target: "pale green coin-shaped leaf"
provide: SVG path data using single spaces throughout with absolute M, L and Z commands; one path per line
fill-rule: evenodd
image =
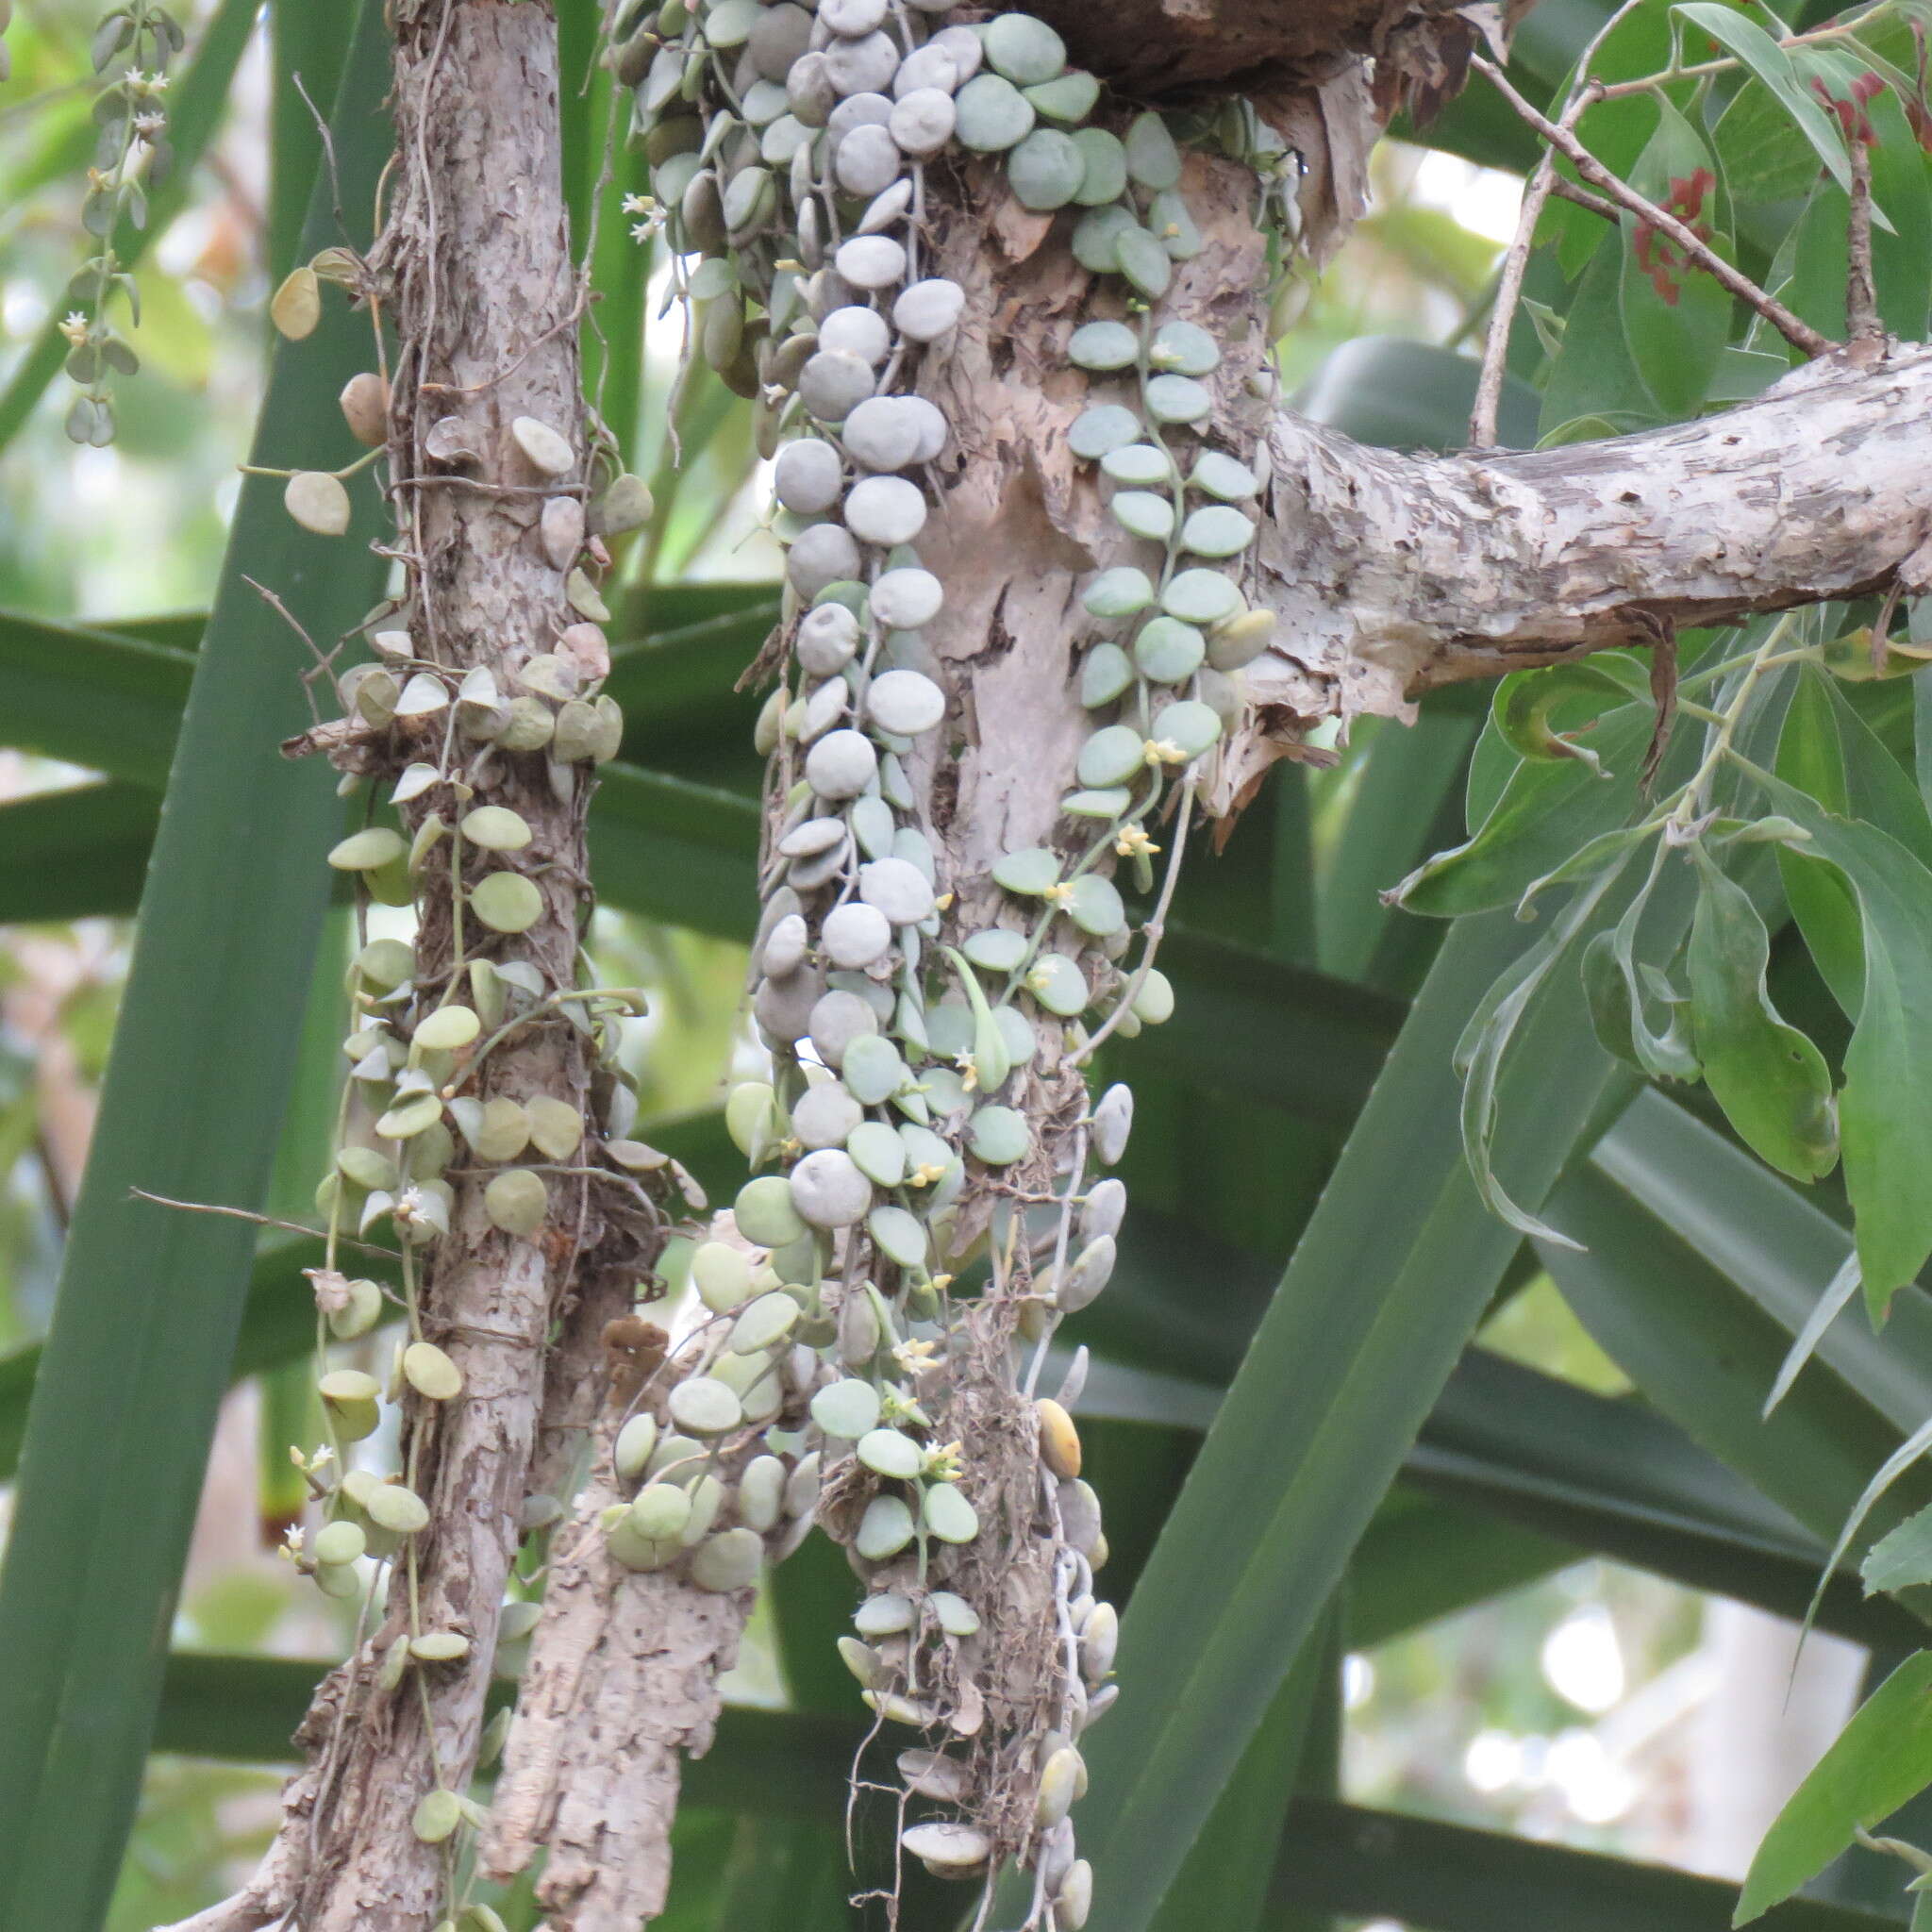
M 969 1123 L 968 1141 L 971 1153 L 987 1166 L 1005 1166 L 1024 1158 L 1031 1145 L 1031 1133 L 1024 1116 L 1015 1109 L 1001 1105 L 979 1108 Z
M 712 0 L 702 13 L 702 30 L 707 43 L 715 49 L 727 50 L 742 46 L 764 11 L 757 0 Z
M 1189 260 L 1198 255 L 1204 246 L 1203 238 L 1183 195 L 1178 191 L 1164 191 L 1152 197 L 1147 213 L 1148 227 L 1174 260 Z
M 1164 707 L 1155 715 L 1152 730 L 1157 741 L 1176 745 L 1189 758 L 1198 757 L 1220 739 L 1223 727 L 1219 714 L 1209 706 L 1197 700 L 1183 700 Z
M 859 1124 L 846 1139 L 846 1150 L 863 1174 L 878 1187 L 896 1188 L 904 1179 L 906 1169 L 905 1146 L 896 1131 L 883 1123 L 870 1121 Z
M 1174 475 L 1174 465 L 1165 451 L 1153 443 L 1134 442 L 1108 452 L 1101 460 L 1102 472 L 1116 483 L 1133 487 L 1149 487 L 1171 482 Z
M 1132 1012 L 1145 1024 L 1161 1024 L 1171 1018 L 1174 1009 L 1175 998 L 1172 982 L 1158 969 L 1150 968 L 1145 974 L 1132 1003 Z
M 1157 371 L 1192 377 L 1202 377 L 1213 372 L 1222 360 L 1220 349 L 1210 333 L 1197 325 L 1180 320 L 1165 321 L 1156 331 L 1150 351 L 1150 362 Z
M 1068 344 L 1068 357 L 1076 366 L 1091 371 L 1114 371 L 1131 366 L 1137 362 L 1140 352 L 1140 339 L 1137 332 L 1120 321 L 1103 320 L 1086 324 L 1075 329 Z
M 1110 880 L 1094 874 L 1088 874 L 1075 882 L 1067 910 L 1074 924 L 1094 937 L 1105 938 L 1122 930 L 1125 924 L 1124 908 L 1119 892 Z
M 691 1491 L 675 1481 L 658 1481 L 646 1484 L 630 1504 L 626 1517 L 634 1533 L 652 1541 L 664 1541 L 680 1537 L 691 1520 Z
M 391 1108 L 376 1120 L 375 1131 L 380 1138 L 394 1140 L 410 1139 L 435 1125 L 441 1116 L 442 1104 L 438 1094 L 428 1093 L 415 1095 Z
M 1138 291 L 1151 301 L 1163 296 L 1172 281 L 1173 262 L 1161 242 L 1136 224 L 1121 231 L 1115 239 L 1115 252 L 1120 271 Z
M 1075 791 L 1063 797 L 1062 809 L 1069 816 L 1091 820 L 1109 821 L 1116 819 L 1127 809 L 1131 802 L 1131 794 L 1123 786 Z
M 1178 186 L 1181 171 L 1180 153 L 1160 114 L 1150 110 L 1138 115 L 1129 126 L 1124 142 L 1129 172 L 1136 184 L 1156 191 L 1171 190 Z
M 742 1405 L 736 1391 L 713 1375 L 691 1376 L 674 1386 L 667 1400 L 668 1412 L 675 1426 L 699 1439 L 726 1433 L 741 1424 L 743 1418 Z
M 1161 593 L 1162 607 L 1167 613 L 1195 625 L 1209 625 L 1234 614 L 1242 603 L 1241 591 L 1232 580 L 1216 570 L 1200 567 L 1180 571 L 1171 578 Z
M 422 1843 L 441 1843 L 452 1836 L 462 1822 L 461 1801 L 455 1791 L 439 1789 L 428 1792 L 418 1803 L 412 1815 L 412 1834 Z
M 1067 955 L 1056 952 L 1046 952 L 1038 958 L 1025 975 L 1025 985 L 1041 1006 L 1058 1016 L 1070 1019 L 1084 1010 L 1090 1000 L 1088 984 L 1076 962 Z
M 784 1175 L 758 1176 L 741 1188 L 734 1202 L 734 1217 L 739 1232 L 748 1240 L 765 1247 L 775 1248 L 801 1238 L 808 1229 L 792 1204 L 790 1183 Z
M 1093 645 L 1081 662 L 1080 702 L 1084 708 L 1091 709 L 1108 704 L 1121 695 L 1133 681 L 1133 666 L 1126 653 L 1116 642 L 1105 641 Z
M 998 74 L 1019 85 L 1029 86 L 1052 81 L 1065 70 L 1067 49 L 1059 34 L 1044 22 L 1022 11 L 998 14 L 982 30 L 981 38 L 987 62 Z
M 1236 556 L 1253 541 L 1256 525 L 1240 510 L 1224 503 L 1197 508 L 1188 517 L 1182 530 L 1181 547 L 1195 554 L 1217 558 Z
M 452 1004 L 436 1008 L 419 1023 L 412 1037 L 413 1043 L 428 1051 L 451 1051 L 470 1043 L 478 1037 L 481 1027 L 479 1016 L 468 1006 Z
M 975 1634 L 981 1626 L 981 1619 L 965 1599 L 951 1591 L 932 1591 L 927 1598 L 927 1606 L 947 1634 L 962 1638 Z
M 1081 128 L 1073 136 L 1082 154 L 1085 171 L 1082 185 L 1074 200 L 1081 206 L 1096 208 L 1119 202 L 1127 188 L 1127 167 L 1124 147 L 1116 136 L 1100 128 Z
M 715 1312 L 727 1312 L 741 1305 L 750 1292 L 751 1268 L 749 1257 L 741 1250 L 724 1241 L 704 1241 L 692 1249 L 690 1266 L 691 1279 L 705 1306 Z M 782 1197 L 789 1208 L 789 1187 Z M 745 1232 L 741 1220 L 738 1222 L 740 1232 Z
M 532 836 L 531 828 L 519 813 L 503 807 L 482 806 L 473 809 L 461 819 L 459 829 L 470 843 L 488 850 L 518 850 L 527 845 Z
M 1212 410 L 1212 395 L 1204 384 L 1191 376 L 1168 374 L 1152 376 L 1145 385 L 1144 399 L 1149 413 L 1158 421 L 1172 425 L 1191 425 L 1206 420 Z
M 862 1105 L 876 1106 L 888 1101 L 906 1081 L 907 1069 L 895 1044 L 881 1033 L 858 1037 L 847 1046 L 841 1069 L 841 1085 Z
M 325 1404 L 334 1405 L 375 1402 L 381 1394 L 381 1385 L 375 1377 L 360 1370 L 336 1370 L 325 1374 L 318 1380 L 317 1391 Z
M 856 1377 L 844 1377 L 817 1391 L 809 1405 L 812 1419 L 826 1435 L 855 1441 L 877 1425 L 881 1410 L 880 1395 L 871 1383 Z
M 487 875 L 471 891 L 470 907 L 475 917 L 493 931 L 521 934 L 534 924 L 543 910 L 540 890 L 530 879 L 517 873 L 502 872 Z
M 933 1536 L 945 1542 L 958 1544 L 969 1542 L 979 1533 L 979 1522 L 973 1505 L 954 1484 L 941 1483 L 926 1489 L 922 1507 L 922 1514 L 925 1526 Z
M 1032 130 L 1037 116 L 1034 108 L 1009 80 L 996 73 L 980 73 L 968 81 L 955 97 L 957 137 L 961 145 L 977 153 L 997 153 L 1012 148 Z
M 883 1561 L 897 1554 L 911 1541 L 914 1532 L 914 1522 L 908 1506 L 897 1496 L 882 1495 L 874 1498 L 865 1510 L 853 1544 L 859 1556 L 869 1561 Z
M 391 938 L 373 940 L 358 952 L 354 962 L 356 973 L 369 985 L 384 991 L 393 991 L 411 978 L 415 970 L 414 949 L 406 941 Z
M 745 1307 L 733 1324 L 728 1344 L 732 1353 L 748 1354 L 767 1349 L 789 1334 L 803 1312 L 798 1302 L 790 1294 L 775 1290 L 757 1298 Z
M 1244 501 L 1257 494 L 1259 484 L 1253 471 L 1234 458 L 1219 451 L 1203 452 L 1189 479 L 1192 487 L 1228 503 Z
M 1070 244 L 1079 263 L 1094 274 L 1119 273 L 1121 267 L 1118 245 L 1121 235 L 1139 227 L 1131 210 L 1122 205 L 1095 206 L 1075 224 Z M 1094 161 L 1091 151 L 1088 157 L 1090 169 Z
M 375 1149 L 358 1146 L 345 1146 L 338 1151 L 335 1163 L 340 1173 L 354 1185 L 370 1191 L 391 1191 L 397 1184 L 398 1173 L 394 1162 Z
M 312 1550 L 317 1561 L 325 1565 L 337 1566 L 354 1562 L 364 1554 L 367 1546 L 367 1537 L 360 1524 L 348 1521 L 338 1521 L 325 1525 L 316 1536 Z
M 440 1402 L 452 1400 L 461 1392 L 464 1383 L 461 1372 L 454 1361 L 442 1349 L 428 1341 L 416 1341 L 406 1347 L 402 1358 L 403 1373 L 411 1387 L 427 1399 Z
M 470 1649 L 470 1640 L 458 1631 L 440 1630 L 427 1632 L 411 1640 L 408 1646 L 411 1656 L 422 1661 L 434 1662 L 457 1661 L 467 1656 Z
M 1084 120 L 1097 103 L 1100 84 L 1094 75 L 1075 69 L 1050 80 L 1024 87 L 1024 96 L 1041 116 L 1049 120 L 1071 125 Z
M 875 1428 L 858 1441 L 855 1452 L 859 1461 L 878 1474 L 901 1480 L 910 1480 L 919 1475 L 924 1464 L 924 1451 L 913 1439 L 893 1428 Z
M 984 928 L 968 937 L 961 946 L 962 955 L 974 964 L 989 971 L 1009 973 L 1020 964 L 1026 952 L 1027 941 L 1024 934 L 1005 928 Z
M 1055 210 L 1073 201 L 1084 178 L 1085 160 L 1072 138 L 1058 130 L 1037 127 L 1016 145 L 1008 156 L 1008 178 L 1015 197 L 1028 210 L 1041 212 Z
M 1110 500 L 1109 508 L 1116 521 L 1132 535 L 1154 541 L 1165 541 L 1174 529 L 1175 514 L 1173 503 L 1166 497 L 1153 491 L 1127 490 L 1117 491 Z
M 852 1622 L 861 1637 L 875 1638 L 896 1634 L 911 1629 L 916 1620 L 915 1608 L 910 1598 L 896 1592 L 881 1592 L 867 1598 L 854 1613 Z
M 526 1238 L 542 1226 L 548 1205 L 547 1190 L 542 1177 L 528 1169 L 508 1169 L 495 1175 L 484 1191 L 485 1212 L 494 1226 L 515 1236 Z
M 397 1483 L 377 1483 L 369 1492 L 363 1507 L 370 1520 L 379 1527 L 398 1535 L 413 1535 L 426 1527 L 430 1520 L 429 1510 L 424 1500 L 408 1488 Z
M 892 1204 L 873 1209 L 867 1220 L 867 1228 L 879 1251 L 901 1267 L 924 1266 L 928 1254 L 928 1241 L 924 1225 L 908 1210 Z
M 626 1482 L 635 1481 L 642 1473 L 657 1446 L 658 1425 L 655 1416 L 648 1413 L 640 1413 L 629 1418 L 620 1429 L 613 1449 L 613 1460 L 617 1474 Z
M 582 1141 L 584 1129 L 583 1117 L 575 1106 L 552 1095 L 535 1095 L 523 1105 L 531 1144 L 551 1160 L 563 1161 L 575 1154 Z
M 337 870 L 352 872 L 371 872 L 407 858 L 408 845 L 399 833 L 390 827 L 371 826 L 353 834 L 340 841 L 328 854 L 327 863 Z
M 1062 862 L 1058 855 L 1047 847 L 1033 847 L 1004 855 L 992 867 L 992 878 L 1005 890 L 1021 895 L 1037 896 L 1059 881 Z
M 1114 449 L 1137 440 L 1141 432 L 1141 422 L 1134 411 L 1119 404 L 1095 404 L 1083 410 L 1069 429 L 1069 445 L 1075 456 L 1088 460 L 1099 459 Z
M 1163 614 L 1147 621 L 1135 639 L 1134 660 L 1141 675 L 1158 683 L 1179 684 L 1194 675 L 1205 658 L 1207 645 L 1203 633 L 1197 627 Z
M 692 1582 L 701 1589 L 720 1593 L 748 1589 L 757 1581 L 764 1557 L 763 1541 L 754 1529 L 740 1524 L 710 1537 L 696 1547 L 691 1561 L 690 1572 Z
M 1126 784 L 1145 767 L 1144 741 L 1139 731 L 1123 724 L 1104 727 L 1087 741 L 1079 755 L 1076 771 L 1080 785 L 1091 788 L 1107 788 Z
M 1082 597 L 1083 607 L 1092 615 L 1105 620 L 1130 616 L 1145 608 L 1154 601 L 1155 587 L 1145 572 L 1131 566 L 1115 566 L 1101 572 L 1089 585 Z

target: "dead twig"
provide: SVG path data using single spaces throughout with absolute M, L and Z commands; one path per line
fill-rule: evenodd
M 1847 143 L 1851 173 L 1847 239 L 1848 258 L 1846 309 L 1848 338 L 1855 341 L 1878 340 L 1885 331 L 1877 310 L 1873 249 L 1873 190 L 1871 152 L 1855 135 Z

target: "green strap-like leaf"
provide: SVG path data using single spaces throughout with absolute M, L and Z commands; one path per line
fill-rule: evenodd
M 261 607 L 242 573 L 275 584 L 318 637 L 335 638 L 357 622 L 377 592 L 383 565 L 359 545 L 310 538 L 288 520 L 274 478 L 249 478 L 242 490 L 208 638 L 198 658 L 89 1162 L 30 1416 L 0 1595 L 0 1922 L 53 1932 L 97 1932 L 129 1822 L 159 1686 L 166 1632 L 246 1284 L 253 1234 L 242 1221 L 160 1208 L 132 1197 L 136 1187 L 183 1200 L 254 1207 L 265 1188 L 327 885 L 323 858 L 341 820 L 325 770 L 291 771 L 275 745 L 306 714 L 291 658 L 263 648 Z M 335 395 L 367 355 L 358 322 L 340 310 L 317 336 L 275 355 L 260 433 L 286 446 L 320 445 L 341 429 Z M 346 208 L 367 210 L 390 142 L 377 108 L 390 78 L 380 8 L 363 7 L 333 129 Z M 310 237 L 330 240 L 334 220 L 325 186 L 311 204 Z M 360 536 L 374 529 L 373 491 Z

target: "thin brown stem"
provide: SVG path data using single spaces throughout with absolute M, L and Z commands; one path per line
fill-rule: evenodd
M 1570 131 L 1550 121 L 1520 94 L 1494 63 L 1478 55 L 1471 64 L 1486 76 L 1523 120 L 1546 142 L 1569 158 L 1584 179 L 1601 190 L 1614 202 L 1668 237 L 1692 264 L 1698 266 L 1765 319 L 1807 358 L 1824 356 L 1833 344 L 1716 253 L 1684 223 L 1640 193 L 1605 166 Z
M 1851 175 L 1847 237 L 1848 256 L 1846 311 L 1848 336 L 1851 341 L 1875 341 L 1885 333 L 1877 309 L 1873 251 L 1873 191 L 1871 152 L 1855 137 L 1848 143 Z
M 1608 200 L 1558 175 L 1554 176 L 1551 191 L 1553 197 L 1566 201 L 1598 215 L 1607 221 L 1614 223 L 1620 219 L 1616 206 Z

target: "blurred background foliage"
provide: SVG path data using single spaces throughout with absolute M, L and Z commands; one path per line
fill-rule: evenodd
M 1815 1639 L 1786 1704 L 1793 1626 L 1551 1533 L 1559 1511 L 1518 1507 L 1517 1586 L 1381 1641 L 1344 1643 L 1334 1686 L 1341 1750 L 1304 1787 L 1371 1806 L 1737 1876 L 1778 1802 L 1842 1720 L 1864 1669 L 1861 1651 L 1833 1636 Z M 270 30 L 300 36 L 277 3 L 248 37 L 219 127 L 140 268 L 142 375 L 119 386 L 120 437 L 111 448 L 76 450 L 62 436 L 59 378 L 16 432 L 0 467 L 0 609 L 192 643 L 213 590 L 268 358 L 266 307 L 290 235 L 270 153 L 300 108 Z M 763 585 L 775 579 L 744 408 L 701 373 L 679 404 L 685 462 L 673 469 L 666 432 L 677 336 L 611 199 L 598 235 L 609 356 L 591 346 L 599 403 L 664 508 L 629 559 L 614 636 L 655 675 L 711 654 L 675 730 L 633 707 L 633 758 L 673 775 L 743 791 L 755 782 L 744 704 L 728 687 L 764 622 L 758 592 L 683 604 L 668 636 L 653 615 L 666 587 Z M 1313 412 L 1364 436 L 1414 445 L 1458 441 L 1474 369 L 1446 356 L 1479 342 L 1502 242 L 1513 229 L 1524 152 L 1513 125 L 1462 103 L 1425 144 L 1391 140 L 1375 155 L 1374 208 L 1280 347 L 1284 372 Z M 1182 897 L 1191 927 L 1355 983 L 1385 1020 L 1418 988 L 1441 935 L 1428 923 L 1389 916 L 1375 896 L 1423 854 L 1459 836 L 1461 776 L 1479 714 L 1452 695 L 1407 731 L 1378 724 L 1357 731 L 1330 770 L 1285 769 L 1218 862 L 1201 862 Z M 69 896 L 92 916 L 0 927 L 0 1351 L 26 1350 L 44 1331 L 128 954 L 127 893 L 76 879 Z M 285 1444 L 308 1437 L 304 1375 L 270 1371 L 240 1383 L 225 1406 L 174 1640 L 177 1651 L 308 1658 L 339 1655 L 351 1626 L 273 1555 L 291 1508 Z M 1212 1074 L 1187 1079 L 1152 1053 L 1132 1062 L 1143 1114 L 1132 1179 L 1137 1208 L 1208 1220 L 1220 1241 L 1254 1254 L 1264 1289 L 1318 1195 L 1355 1101 L 1271 1108 Z M 25 367 L 76 260 L 93 0 L 21 0 L 8 36 L 14 68 L 0 103 L 0 390 Z M 743 944 L 606 906 L 590 942 L 605 979 L 653 990 L 632 1043 L 647 1117 L 682 1121 L 724 1178 L 708 1120 L 728 1070 L 752 1054 L 740 1013 Z M 226 1891 L 267 1837 L 279 1776 L 272 1768 L 163 1751 L 152 1758 L 109 1932 L 144 1932 Z M 1623 1401 L 1630 1388 L 1529 1258 L 1513 1271 L 1479 1339 L 1486 1350 L 1573 1389 Z M 312 1185 L 313 1111 L 325 1097 L 345 930 L 336 922 L 322 951 L 311 1011 L 325 1085 L 298 1082 L 270 1212 L 300 1218 Z M 595 73 L 590 0 L 559 0 L 575 86 L 573 154 L 579 217 L 589 209 L 608 98 Z M 705 1924 L 726 1894 L 743 1827 L 693 1809 L 675 1923 Z M 1156 1264 L 1215 1340 L 1205 1355 L 1230 1369 L 1251 1315 L 1217 1312 L 1226 1279 L 1183 1239 Z M 1582 0 L 1548 0 L 1519 50 L 1523 82 L 1544 95 L 1598 10 Z M 97 774 L 28 750 L 0 750 L 0 804 L 75 791 Z M 1157 1513 L 1121 1534 L 1146 1546 L 1189 1451 L 1151 1429 L 1128 1448 Z M 746 1703 L 778 1705 L 789 1695 L 776 1638 L 761 1617 L 735 1689 Z M 1415 1460 L 1377 1529 L 1426 1509 L 1459 1449 Z M 171 1692 L 160 1742 L 208 1739 L 189 1695 Z M 259 647 L 302 667 L 291 641 L 264 622 Z M 213 7 L 190 8 L 191 57 Z M 641 356 L 621 346 L 649 313 Z

